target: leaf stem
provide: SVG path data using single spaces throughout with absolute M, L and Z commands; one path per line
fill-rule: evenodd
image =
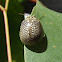
M 8 61 L 8 62 L 12 62 L 11 52 L 10 43 L 9 30 L 8 22 L 7 13 L 6 11 L 3 11 L 4 19 L 5 27 L 6 39 L 7 49 Z
M 8 62 L 12 62 L 11 51 L 10 45 L 10 41 L 9 30 L 8 21 L 7 12 L 8 8 L 9 0 L 6 0 L 5 7 L 5 8 L 0 5 L 0 9 L 2 10 L 4 17 L 5 29 L 6 39 L 7 51 L 8 58 Z
M 5 5 L 5 9 L 7 12 L 9 1 L 10 0 L 6 0 Z
M 4 9 L 0 4 L 0 8 L 3 12 L 4 10 Z

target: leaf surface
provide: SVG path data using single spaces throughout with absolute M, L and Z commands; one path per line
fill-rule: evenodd
M 33 15 L 38 19 L 39 19 L 41 23 L 43 28 L 46 35 L 45 39 L 44 37 L 41 44 L 41 47 L 38 45 L 39 48 L 35 47 L 37 48 L 31 47 L 33 48 L 24 46 L 24 52 L 25 62 L 62 62 L 62 14 L 49 9 L 45 7 L 38 1 L 35 7 L 34 7 L 32 12 L 31 15 Z

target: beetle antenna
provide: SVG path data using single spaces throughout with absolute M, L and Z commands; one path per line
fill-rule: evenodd
M 23 15 L 25 14 L 19 13 L 17 14 Z

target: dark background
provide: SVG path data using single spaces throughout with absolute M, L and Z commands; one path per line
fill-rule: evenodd
M 58 12 L 62 12 L 62 0 L 39 0 L 43 2 L 43 4 L 49 8 Z
M 40 0 L 44 5 L 50 9 L 55 10 L 53 11 L 61 12 L 62 14 L 62 0 Z M 31 13 L 32 9 L 35 5 L 37 3 L 30 1 L 28 1 L 28 0 L 24 2 L 23 5 L 25 9 L 24 10 L 25 12 L 30 13 Z

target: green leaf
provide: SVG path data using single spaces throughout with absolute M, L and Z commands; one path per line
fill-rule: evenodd
M 9 28 L 10 34 L 11 48 L 12 58 L 13 62 L 24 62 L 23 55 L 23 45 L 20 40 L 19 37 L 19 32 L 21 21 L 23 20 L 23 16 L 21 15 L 19 15 L 19 13 L 23 13 L 23 6 L 16 0 L 10 0 L 9 2 L 8 15 Z M 7 62 L 7 55 L 6 46 L 6 42 L 5 39 L 6 41 L 5 36 L 4 23 L 4 21 L 3 16 L 1 10 L 0 13 L 0 62 Z M 5 3 L 2 1 L 0 2 L 4 3 L 3 5 L 3 7 Z M 5 1 L 6 0 L 4 0 L 4 1 Z
M 25 62 L 62 62 L 62 14 L 49 9 L 45 7 L 38 1 L 36 5 L 33 9 L 32 14 L 33 15 L 38 19 L 39 19 L 43 27 L 44 31 L 46 35 L 43 39 L 40 45 L 37 45 L 38 47 L 35 46 L 35 47 L 24 46 L 24 50 Z

